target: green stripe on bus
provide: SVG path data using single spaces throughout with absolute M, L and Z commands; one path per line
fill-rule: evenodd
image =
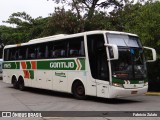
M 41 69 L 56 70 L 76 70 L 76 68 L 81 68 L 78 70 L 84 70 L 85 68 L 84 63 L 85 63 L 84 59 L 79 61 L 81 62 L 79 64 L 75 61 L 77 60 L 72 59 L 70 60 L 59 60 L 45 61 L 37 61 L 37 69 Z
M 40 61 L 36 61 L 37 63 L 37 69 L 44 70 L 42 69 L 47 70 L 85 70 L 85 58 L 80 58 L 78 59 L 73 59 L 57 60 L 52 60 Z M 4 62 L 3 65 L 3 69 L 20 69 L 20 62 Z M 31 61 L 26 61 L 26 69 L 30 70 L 31 69 L 32 69 Z
M 4 62 L 3 65 L 3 69 L 20 69 L 20 63 L 18 62 Z
M 85 70 L 85 59 L 83 58 L 81 58 L 79 59 L 82 66 L 81 70 Z
M 148 80 L 123 80 L 113 77 L 112 78 L 112 82 L 114 83 L 125 84 L 125 81 L 129 81 L 131 85 L 132 84 L 141 84 L 147 81 Z
M 17 68 L 15 69 L 20 69 L 20 62 L 16 62 L 16 63 Z

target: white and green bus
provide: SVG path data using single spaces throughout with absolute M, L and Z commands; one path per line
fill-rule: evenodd
M 146 62 L 151 62 L 156 60 L 156 51 L 152 48 L 142 46 L 137 35 L 129 33 L 112 31 L 104 31 L 99 30 L 95 31 L 92 31 L 74 34 L 69 35 L 63 34 L 52 36 L 31 40 L 29 42 L 18 44 L 12 45 L 8 45 L 4 47 L 3 61 L 3 81 L 7 83 L 13 84 L 13 87 L 18 88 L 22 90 L 26 87 L 31 87 L 50 90 L 71 93 L 78 99 L 82 99 L 86 96 L 94 96 L 106 98 L 113 98 L 129 96 L 144 94 L 148 88 Z M 145 60 L 144 49 L 148 49 L 152 54 L 152 60 Z

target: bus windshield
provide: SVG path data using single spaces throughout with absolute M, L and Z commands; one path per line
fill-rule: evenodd
M 120 59 L 111 61 L 112 77 L 115 78 L 125 80 L 142 80 L 146 79 L 147 74 L 146 67 L 143 50 L 140 43 L 138 39 L 138 37 L 121 35 L 108 35 L 108 40 L 110 44 L 115 44 L 118 46 L 119 54 L 119 58 Z

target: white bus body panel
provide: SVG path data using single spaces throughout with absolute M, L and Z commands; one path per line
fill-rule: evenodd
M 36 75 L 35 79 L 31 80 L 31 79 L 28 80 L 32 81 L 32 87 L 42 88 L 45 89 L 52 90 L 52 83 L 53 79 L 52 81 L 52 75 L 53 71 L 45 70 L 35 70 L 35 77 Z
M 53 71 L 52 75 L 53 73 L 53 84 L 52 82 L 53 86 L 53 90 L 65 92 L 68 92 L 68 71 L 64 71 L 58 70 L 60 71 Z
M 97 82 L 96 81 L 97 85 L 97 97 L 99 97 L 108 98 L 109 93 L 108 95 L 109 91 L 109 82 L 100 80 L 96 80 Z

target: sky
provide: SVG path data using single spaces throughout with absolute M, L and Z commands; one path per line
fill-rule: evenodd
M 54 12 L 54 8 L 58 5 L 51 0 L 0 0 L 0 25 L 7 25 L 1 22 L 4 21 L 8 20 L 9 16 L 13 13 L 20 12 L 25 12 L 31 16 L 32 18 L 36 18 L 40 16 L 44 17 L 48 17 L 50 13 L 53 13 Z

